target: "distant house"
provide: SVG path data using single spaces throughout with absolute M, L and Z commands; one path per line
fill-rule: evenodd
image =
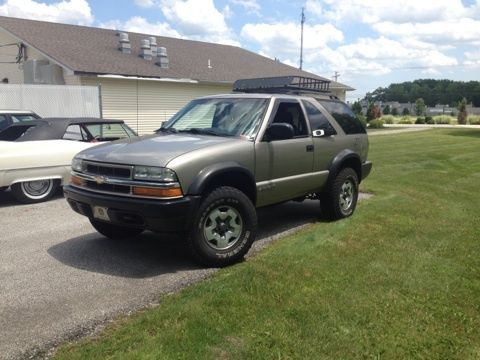
M 0 56 L 0 80 L 5 83 L 22 84 L 30 83 L 101 86 L 102 113 L 105 118 L 120 118 L 141 133 L 151 132 L 190 100 L 199 96 L 231 92 L 233 83 L 236 79 L 290 75 L 298 75 L 327 80 L 317 75 L 303 71 L 238 47 L 195 41 L 133 33 L 123 33 L 113 30 L 36 21 L 5 17 L 0 17 L 0 45 L 11 44 L 18 46 L 3 47 Z M 329 86 L 332 93 L 342 99 L 346 98 L 346 91 L 355 90 L 347 85 L 332 81 Z M 19 63 L 4 63 L 17 59 Z

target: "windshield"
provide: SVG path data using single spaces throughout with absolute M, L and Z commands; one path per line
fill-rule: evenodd
M 269 99 L 239 98 L 217 98 L 213 99 L 199 99 L 191 102 L 161 127 L 160 131 L 171 130 L 169 131 L 200 133 L 212 135 L 225 136 L 245 136 L 250 138 L 255 135 L 259 127 L 267 106 Z

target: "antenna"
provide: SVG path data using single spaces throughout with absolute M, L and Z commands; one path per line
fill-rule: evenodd
M 304 7 L 302 7 L 301 20 L 301 40 L 300 59 L 300 65 L 299 69 L 302 70 L 303 62 L 303 35 L 305 19 L 304 11 Z
M 334 73 L 333 77 L 335 81 L 336 82 L 337 82 L 338 78 L 340 75 L 341 74 L 337 71 L 335 71 L 335 75 Z

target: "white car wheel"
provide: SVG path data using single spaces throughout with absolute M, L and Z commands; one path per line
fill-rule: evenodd
M 51 179 L 46 179 L 44 180 L 30 181 L 13 184 L 11 187 L 13 195 L 20 201 L 26 203 L 33 203 L 45 201 L 53 195 L 57 189 L 59 185 L 59 181 Z

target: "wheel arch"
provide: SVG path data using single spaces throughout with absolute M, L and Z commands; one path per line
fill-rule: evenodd
M 358 178 L 359 184 L 362 179 L 362 163 L 359 155 L 351 150 L 345 149 L 335 156 L 329 168 L 329 177 L 326 183 L 330 183 L 343 168 L 351 167 L 356 173 Z
M 195 195 L 202 195 L 219 186 L 230 186 L 236 188 L 244 193 L 252 202 L 255 206 L 257 197 L 256 189 L 256 185 L 253 174 L 245 167 L 235 162 L 223 162 L 209 166 L 203 169 L 197 174 L 196 178 L 188 189 L 188 194 Z

